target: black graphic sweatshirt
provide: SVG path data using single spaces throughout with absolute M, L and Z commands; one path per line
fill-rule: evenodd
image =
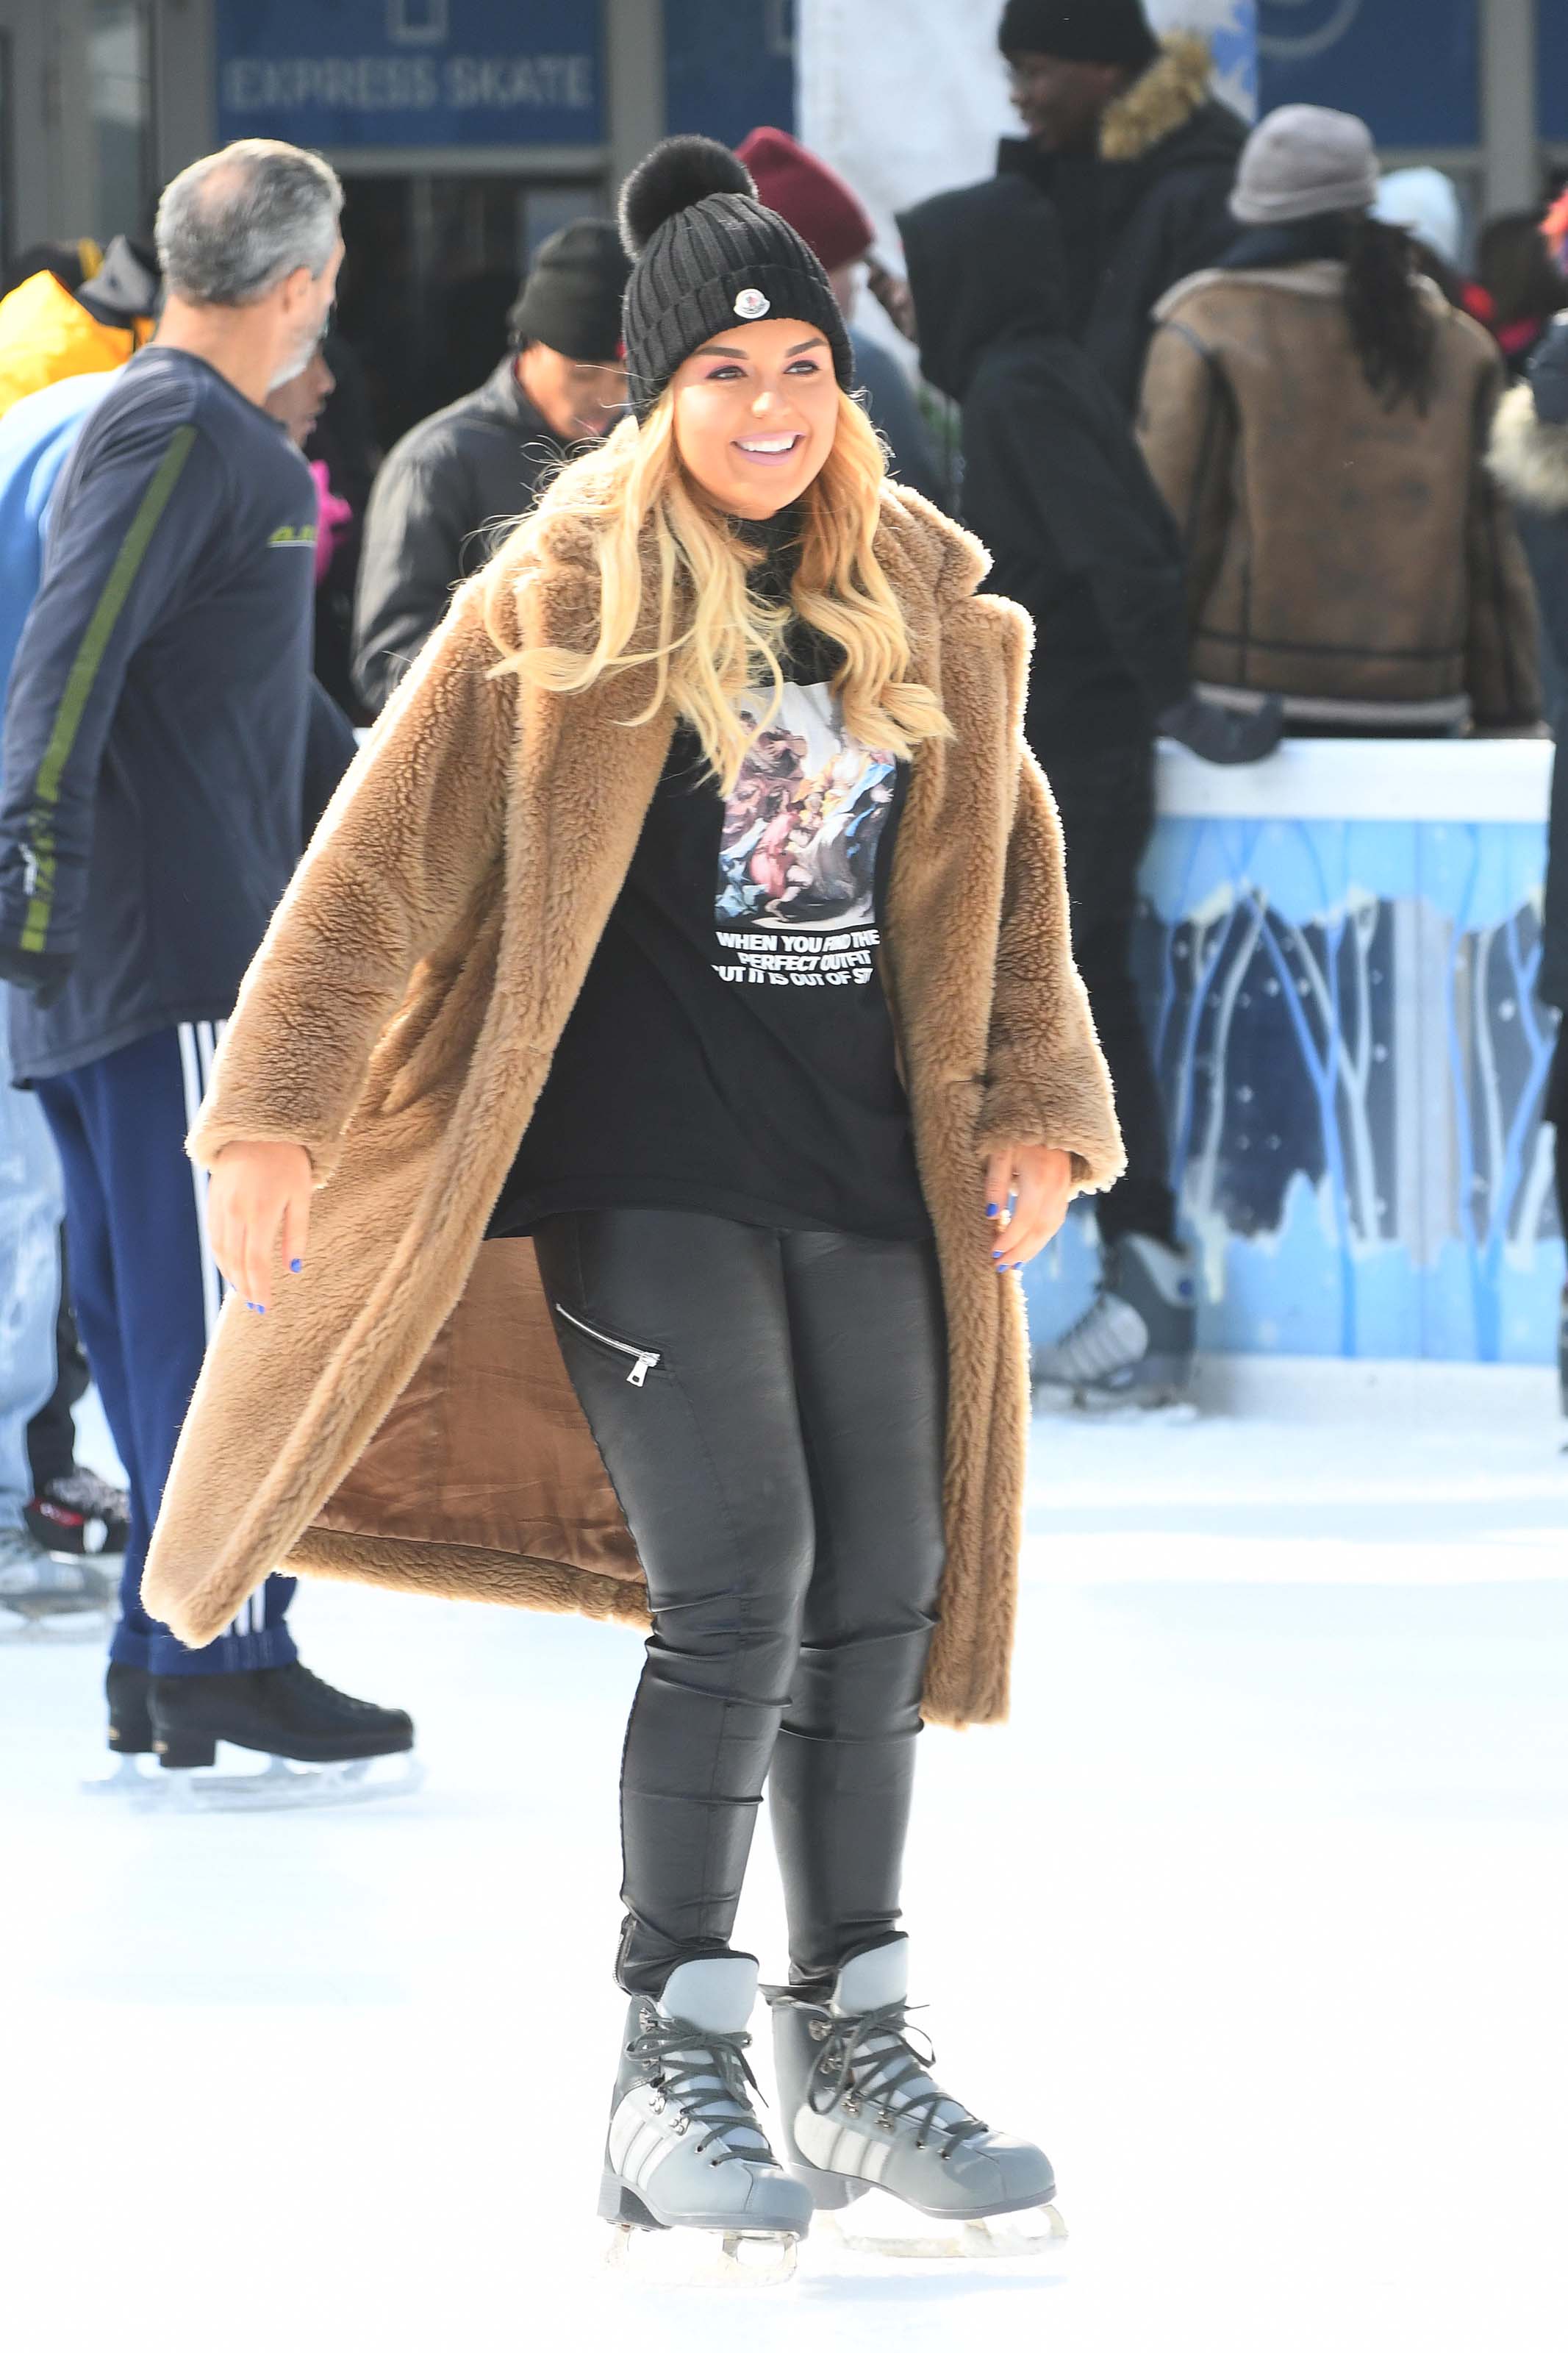
M 830 683 L 838 650 L 799 627 L 789 634 L 783 702 L 751 745 L 729 798 L 720 795 L 691 730 L 679 728 L 629 870 L 490 1224 L 492 1235 L 527 1233 L 551 1214 L 636 1205 L 705 1212 L 745 1223 L 918 1240 L 931 1231 L 915 1167 L 910 1112 L 897 1071 L 891 1022 L 876 963 L 887 881 L 907 777 L 902 763 L 847 733 Z M 783 597 L 793 568 L 792 518 L 765 526 L 768 591 Z M 761 692 L 742 706 L 761 717 L 768 700 Z

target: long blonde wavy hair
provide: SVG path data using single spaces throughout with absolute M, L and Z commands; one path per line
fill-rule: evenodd
M 651 674 L 647 704 L 627 724 L 643 724 L 668 704 L 695 730 L 715 781 L 727 796 L 750 744 L 775 716 L 783 698 L 783 642 L 792 612 L 843 650 L 834 682 L 847 728 L 867 744 L 902 758 L 925 739 L 952 734 L 937 697 L 909 677 L 910 652 L 904 618 L 873 549 L 885 465 L 881 446 L 859 405 L 841 390 L 835 441 L 825 465 L 803 497 L 800 554 L 788 605 L 768 601 L 752 585 L 761 554 L 693 485 L 679 459 L 675 439 L 673 395 L 667 390 L 642 423 L 624 419 L 599 447 L 566 465 L 518 530 L 536 546 L 546 567 L 552 522 L 568 519 L 589 526 L 600 587 L 598 636 L 587 650 L 536 646 L 508 653 L 498 665 L 558 693 L 580 692 L 605 676 L 646 667 Z M 657 583 L 657 625 L 651 648 L 630 649 L 644 607 L 645 536 L 650 530 Z M 487 593 L 487 623 L 500 648 L 508 567 L 500 565 Z M 754 707 L 751 719 L 738 705 L 744 695 Z

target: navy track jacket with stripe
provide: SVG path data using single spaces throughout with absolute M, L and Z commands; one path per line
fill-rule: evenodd
M 194 354 L 153 344 L 136 356 L 87 420 L 54 495 L 42 580 L 13 665 L 5 712 L 0 798 L 0 977 L 11 980 L 11 1039 L 17 1080 L 52 1075 L 96 1060 L 163 1027 L 224 1018 L 300 852 L 302 779 L 311 703 L 310 663 L 316 498 L 310 472 L 280 426 Z

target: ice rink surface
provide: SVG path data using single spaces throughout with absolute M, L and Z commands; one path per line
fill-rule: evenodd
M 1568 1465 L 1546 1376 L 1481 1397 L 1473 1382 L 1415 1410 L 1351 1399 L 1339 1419 L 1208 1419 L 1188 1427 L 1037 1422 L 1014 1720 L 1001 1731 L 927 1735 L 907 1911 L 942 2075 L 985 2116 L 1040 2137 L 1055 2158 L 1069 2242 L 1026 2263 L 901 2264 L 809 2243 L 787 2289 L 629 2288 L 601 2266 L 593 2199 L 621 2006 L 607 1974 L 617 1921 L 615 1787 L 622 1723 L 639 1661 L 635 1637 L 584 1623 L 315 1587 L 296 1606 L 306 1660 L 344 1688 L 413 1709 L 430 1778 L 419 1797 L 333 1814 L 144 1818 L 78 1791 L 102 1762 L 97 1644 L 0 1641 L 0 2343 L 29 2353 L 520 2353 L 536 2348 L 945 2348 L 1027 2353 L 1562 2353 L 1568 2343 Z M 776 1973 L 784 1946 L 763 1842 L 739 1936 Z

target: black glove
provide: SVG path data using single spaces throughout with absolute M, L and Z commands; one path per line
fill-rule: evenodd
M 1202 760 L 1216 765 L 1245 765 L 1265 759 L 1277 748 L 1284 731 L 1284 705 L 1279 696 L 1268 696 L 1257 711 L 1237 711 L 1207 700 L 1195 688 L 1178 704 L 1163 713 L 1158 722 L 1159 733 L 1182 744 Z

